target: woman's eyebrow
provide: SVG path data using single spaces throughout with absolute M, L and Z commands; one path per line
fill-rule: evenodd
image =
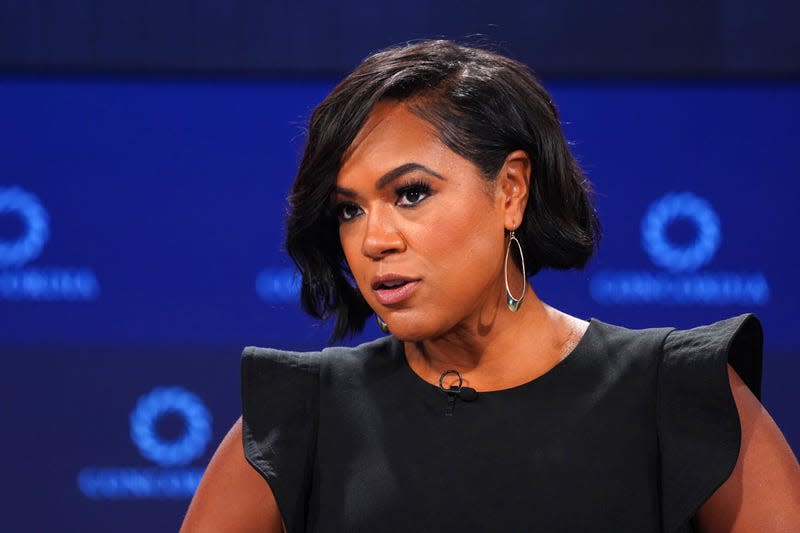
M 443 181 L 447 180 L 443 176 L 423 165 L 418 163 L 411 162 L 402 165 L 394 169 L 387 172 L 378 179 L 375 186 L 377 190 L 381 190 L 395 180 L 403 175 L 413 171 L 421 171 Z
M 417 171 L 421 171 L 431 176 L 446 182 L 446 178 L 422 164 L 411 162 L 402 165 L 383 174 L 377 181 L 375 185 L 376 190 L 381 190 L 390 184 L 395 180 L 410 172 Z M 348 197 L 357 197 L 357 192 L 351 189 L 337 186 L 334 191 L 337 194 Z

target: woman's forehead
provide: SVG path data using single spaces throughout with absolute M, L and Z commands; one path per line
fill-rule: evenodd
M 387 139 L 411 133 L 424 136 L 419 141 L 426 140 L 427 136 L 436 137 L 436 131 L 433 126 L 412 112 L 406 103 L 394 101 L 384 101 L 378 103 L 370 112 L 362 127 L 356 135 L 352 143 L 345 152 L 346 157 L 356 152 L 360 146 L 367 142 L 385 141 Z
M 408 106 L 401 102 L 390 101 L 377 104 L 370 113 L 362 128 L 344 154 L 337 179 L 337 183 L 357 169 L 359 174 L 364 174 L 364 170 L 370 169 L 376 172 L 381 172 L 400 163 L 416 162 L 434 164 L 440 162 L 447 151 L 454 155 L 439 139 L 435 127 L 409 110 Z

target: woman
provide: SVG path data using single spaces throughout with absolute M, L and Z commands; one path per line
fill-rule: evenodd
M 585 178 L 567 148 L 552 99 L 524 66 L 503 56 L 436 40 L 390 49 L 369 57 L 325 99 L 312 116 L 305 153 L 290 197 L 287 248 L 303 275 L 302 304 L 314 317 L 336 317 L 335 338 L 359 331 L 370 314 L 392 335 L 352 349 L 336 348 L 305 354 L 250 348 L 243 355 L 243 413 L 213 457 L 188 512 L 183 531 L 544 531 L 800 531 L 800 468 L 777 427 L 759 404 L 761 328 L 754 316 L 743 316 L 693 330 L 632 330 L 572 317 L 540 301 L 527 278 L 544 267 L 563 269 L 583 266 L 595 249 L 598 227 Z

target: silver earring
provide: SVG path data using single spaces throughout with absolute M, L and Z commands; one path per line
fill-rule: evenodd
M 517 312 L 524 299 L 527 285 L 523 252 L 520 242 L 515 236 L 513 229 L 509 236 L 509 240 L 505 256 L 504 268 L 506 300 L 508 308 L 513 312 Z M 508 280 L 508 262 L 512 241 L 516 244 L 519 252 L 522 270 L 523 280 L 523 287 L 521 296 L 519 298 L 515 298 L 511 293 Z
M 375 315 L 377 324 L 380 329 L 383 333 L 390 333 L 390 331 L 388 325 L 378 314 Z

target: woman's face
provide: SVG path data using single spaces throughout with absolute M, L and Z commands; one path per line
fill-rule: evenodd
M 336 181 L 334 200 L 340 221 L 339 234 L 345 256 L 358 288 L 367 302 L 388 324 L 393 334 L 402 340 L 415 341 L 438 336 L 480 319 L 482 311 L 495 308 L 503 297 L 503 265 L 505 249 L 505 229 L 519 224 L 521 216 L 510 227 L 507 195 L 502 186 L 487 181 L 470 161 L 454 153 L 438 139 L 433 126 L 413 114 L 402 103 L 386 102 L 377 105 L 349 149 Z

